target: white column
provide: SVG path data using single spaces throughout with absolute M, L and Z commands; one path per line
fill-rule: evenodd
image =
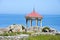
M 32 20 L 30 18 L 30 25 L 32 28 Z
M 26 18 L 26 27 L 27 29 L 27 24 L 28 20 Z
M 37 26 L 36 30 L 38 33 L 38 19 L 36 19 L 36 28 Z
M 42 27 L 42 18 L 40 21 L 40 27 Z
M 25 31 L 27 32 L 28 28 L 27 24 L 28 26 L 27 22 L 28 24 L 28 19 L 26 19 L 26 27 Z
M 36 26 L 38 26 L 38 20 L 36 18 Z
M 42 19 L 40 19 L 40 32 L 42 32 Z

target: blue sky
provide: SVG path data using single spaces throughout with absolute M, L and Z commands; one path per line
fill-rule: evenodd
M 36 11 L 41 14 L 50 14 L 48 15 L 52 14 L 51 15 L 55 14 L 53 15 L 57 14 L 56 15 L 58 14 L 59 16 L 60 12 L 60 0 L 0 0 L 0 14 L 23 14 L 30 13 L 33 9 L 34 7 Z

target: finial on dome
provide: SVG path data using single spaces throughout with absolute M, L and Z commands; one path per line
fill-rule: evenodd
M 35 8 L 33 8 L 34 13 L 35 12 Z

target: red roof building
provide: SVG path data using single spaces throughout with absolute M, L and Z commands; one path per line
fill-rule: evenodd
M 36 27 L 38 27 L 38 21 L 40 21 L 40 27 L 42 27 L 42 19 L 43 17 L 34 10 L 33 11 L 25 16 L 26 19 L 26 27 L 28 23 L 27 22 L 30 21 L 30 27 L 34 27 L 32 25 L 32 20 L 36 20 Z

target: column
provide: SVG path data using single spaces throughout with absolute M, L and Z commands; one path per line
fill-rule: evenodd
M 28 23 L 27 25 L 28 19 L 26 19 L 26 27 L 25 31 L 26 33 L 28 29 L 28 25 L 27 27 Z
M 40 21 L 40 27 L 42 27 L 42 18 Z
M 42 19 L 40 19 L 40 32 L 42 32 Z
M 26 19 L 26 27 L 27 29 L 27 25 L 28 19 Z
M 32 28 L 32 19 L 30 19 L 30 25 Z
M 36 19 L 36 26 L 38 26 L 38 19 Z

